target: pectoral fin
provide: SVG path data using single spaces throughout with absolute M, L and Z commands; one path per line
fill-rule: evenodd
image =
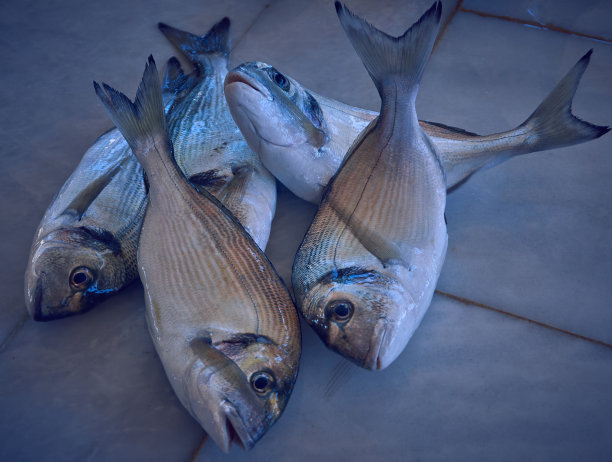
M 355 214 L 349 214 L 340 207 L 335 207 L 332 202 L 331 206 L 338 215 L 341 220 L 347 227 L 358 241 L 386 267 L 391 264 L 404 264 L 403 254 L 399 246 L 394 242 L 388 239 L 370 226 L 365 225 Z
M 65 215 L 75 217 L 80 220 L 88 208 L 110 182 L 119 171 L 123 163 L 127 157 L 123 156 L 102 175 L 96 178 L 79 193 L 75 197 L 59 216 Z

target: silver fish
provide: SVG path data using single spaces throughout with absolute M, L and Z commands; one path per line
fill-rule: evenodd
M 25 298 L 27 307 L 34 320 L 51 320 L 83 312 L 107 297 L 116 293 L 137 278 L 136 256 L 137 242 L 146 203 L 146 186 L 142 170 L 119 131 L 114 129 L 100 137 L 85 154 L 78 166 L 55 197 L 45 214 L 35 236 L 25 277 Z M 222 86 L 227 69 L 229 19 L 224 19 L 201 38 L 160 24 L 165 34 L 189 57 L 196 69 L 186 76 L 177 59 L 171 58 L 168 62 L 163 89 L 164 104 L 169 117 L 179 165 L 197 187 L 207 189 L 221 200 L 250 231 L 259 245 L 264 249 L 267 242 L 276 201 L 275 181 L 246 143 L 232 120 L 224 100 Z M 210 53 L 205 44 L 217 41 L 223 43 L 226 51 Z
M 207 36 L 201 37 L 160 23 L 159 27 L 162 32 L 193 65 L 196 84 L 180 98 L 175 99 L 169 113 L 169 129 L 174 148 L 176 162 L 192 184 L 205 188 L 219 199 L 239 220 L 263 250 L 266 246 L 276 205 L 276 180 L 262 164 L 259 158 L 249 147 L 233 120 L 225 99 L 223 85 L 226 76 L 229 51 L 229 19 L 225 18 L 211 29 Z M 209 47 L 216 42 L 222 43 L 224 51 L 213 53 Z
M 138 268 L 145 290 L 147 323 L 156 348 L 171 384 L 182 404 L 221 448 L 228 453 L 233 438 L 250 449 L 281 414 L 291 393 L 296 378 L 300 349 L 299 321 L 289 293 L 260 248 L 230 212 L 205 189 L 200 195 L 187 181 L 174 160 L 163 111 L 157 72 L 153 58 L 149 59 L 134 103 L 111 87 L 95 85 L 96 91 L 113 121 L 121 131 L 147 173 L 150 183 L 149 202 L 140 238 L 138 252 Z M 211 44 L 222 52 L 223 43 Z
M 446 192 L 444 172 L 435 146 L 419 125 L 414 104 L 420 80 L 437 34 L 441 13 L 441 3 L 437 2 L 409 29 L 399 38 L 392 37 L 377 29 L 336 2 L 336 7 L 341 24 L 373 80 L 382 99 L 380 115 L 353 144 L 339 170 L 328 186 L 317 213 L 295 257 L 292 280 L 297 304 L 303 316 L 330 348 L 367 369 L 384 369 L 401 353 L 429 307 L 446 253 L 447 237 L 444 215 Z
M 234 118 L 252 149 L 257 152 L 265 166 L 289 189 L 300 198 L 317 204 L 329 180 L 336 172 L 349 148 L 358 136 L 379 114 L 350 106 L 307 90 L 295 80 L 267 64 L 258 62 L 240 64 L 228 74 L 225 84 L 226 99 Z M 421 127 L 429 136 L 439 152 L 445 170 L 448 189 L 459 186 L 477 171 L 492 167 L 515 156 L 573 145 L 597 138 L 608 132 L 608 127 L 594 125 L 575 117 L 571 111 L 572 100 L 581 78 L 589 63 L 592 50 L 583 56 L 525 122 L 509 131 L 483 136 L 434 122 L 420 121 Z

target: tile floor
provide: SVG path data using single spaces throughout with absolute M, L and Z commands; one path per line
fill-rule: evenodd
M 406 350 L 388 369 L 375 373 L 361 370 L 327 351 L 306 325 L 299 381 L 284 415 L 250 453 L 235 447 L 229 456 L 220 452 L 178 403 L 163 373 L 146 328 L 141 284 L 137 283 L 85 315 L 49 323 L 35 323 L 26 317 L 21 287 L 32 235 L 47 205 L 90 144 L 111 125 L 92 88 L 91 80 L 103 80 L 133 96 L 148 53 L 163 62 L 174 52 L 154 27 L 160 20 L 193 32 L 204 32 L 225 14 L 232 19 L 233 65 L 249 59 L 269 62 L 316 92 L 359 106 L 376 110 L 379 97 L 338 24 L 331 1 L 166 0 L 86 2 L 41 0 L 0 5 L 1 111 L 0 223 L 2 264 L 0 272 L 0 461 L 112 460 L 209 461 L 479 460 L 612 461 L 612 196 L 612 134 L 582 145 L 517 158 L 478 175 L 447 197 L 449 251 L 432 306 Z M 597 125 L 612 125 L 612 3 L 605 1 L 514 1 L 444 0 L 446 27 L 425 72 L 417 104 L 418 116 L 480 133 L 506 130 L 522 122 L 580 57 L 593 47 L 593 56 L 576 95 L 574 113 Z M 268 253 L 285 281 L 289 281 L 294 252 L 315 210 L 282 188 Z M 390 33 L 399 34 L 429 6 L 429 1 L 353 0 L 347 5 Z

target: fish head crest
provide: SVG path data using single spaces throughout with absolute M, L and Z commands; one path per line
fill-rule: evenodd
M 403 332 L 411 321 L 410 314 L 413 305 L 411 297 L 396 279 L 381 272 L 354 267 L 350 267 L 333 271 L 324 276 L 307 294 L 303 304 L 302 314 L 328 347 L 362 367 L 368 369 L 382 369 L 388 366 L 402 351 L 407 341 Z
M 121 252 L 120 245 L 108 231 L 86 227 L 77 228 L 61 228 L 53 231 L 34 243 L 25 276 L 25 298 L 27 309 L 35 321 L 47 321 L 61 318 L 86 311 L 103 299 L 116 292 L 127 284 L 125 264 Z

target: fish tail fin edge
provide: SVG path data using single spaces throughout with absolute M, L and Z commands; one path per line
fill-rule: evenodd
M 225 17 L 217 23 L 204 35 L 200 36 L 178 29 L 161 22 L 157 26 L 167 39 L 177 48 L 181 51 L 184 55 L 194 66 L 199 67 L 201 63 L 201 56 L 220 55 L 227 61 L 230 53 L 231 47 L 229 34 L 230 22 L 229 18 Z
M 340 21 L 351 43 L 367 69 L 382 97 L 383 80 L 392 76 L 401 78 L 409 86 L 418 85 L 431 52 L 438 32 L 442 8 L 441 2 L 437 1 L 402 36 L 396 37 L 391 36 L 373 26 L 365 20 L 357 16 L 336 0 L 335 6 Z
M 609 131 L 611 127 L 594 125 L 575 116 L 572 112 L 572 102 L 581 79 L 588 65 L 593 50 L 591 49 L 579 60 L 528 118 L 518 129 L 528 129 L 530 133 L 529 152 L 533 151 L 535 145 L 538 150 L 543 150 L 572 145 L 598 138 Z
M 146 139 L 154 135 L 161 135 L 167 137 L 167 129 L 160 82 L 156 66 L 152 56 L 149 56 L 142 79 L 137 91 L 134 103 L 122 93 L 104 83 L 101 87 L 97 82 L 94 82 L 94 88 L 110 117 L 127 141 L 135 155 L 138 155 L 137 145 Z

